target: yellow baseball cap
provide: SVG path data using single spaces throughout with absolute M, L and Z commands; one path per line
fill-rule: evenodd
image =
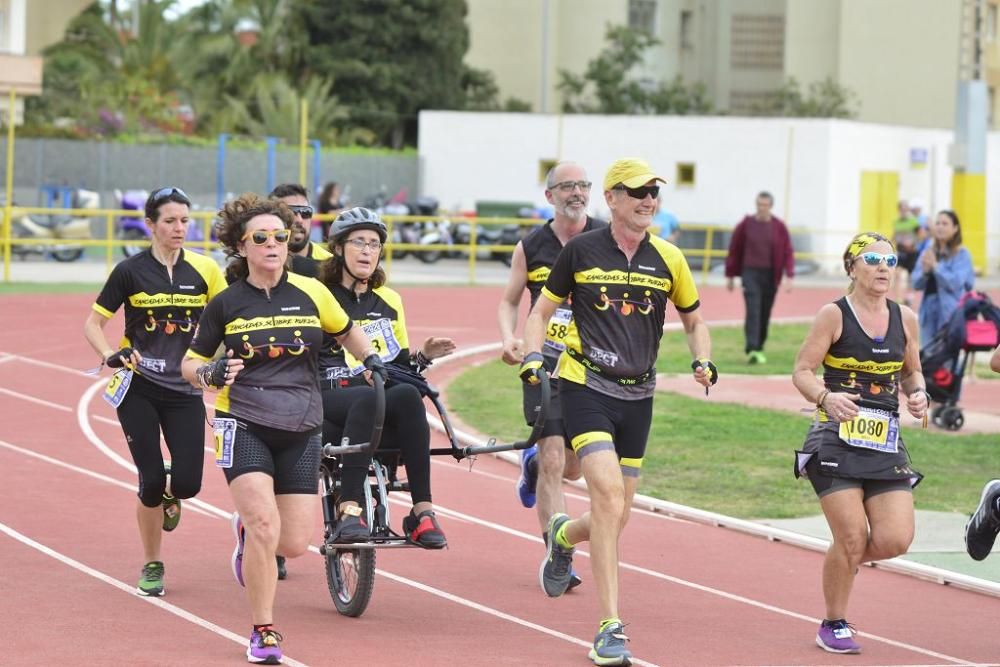
M 647 162 L 639 158 L 623 158 L 615 161 L 609 168 L 604 179 L 604 190 L 610 190 L 619 183 L 632 188 L 639 187 L 652 180 L 658 180 L 666 184 L 667 180 L 655 174 Z

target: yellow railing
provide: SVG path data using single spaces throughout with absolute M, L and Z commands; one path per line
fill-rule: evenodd
M 142 217 L 142 212 L 111 209 L 70 209 L 14 206 L 2 208 L 4 236 L 0 237 L 4 258 L 9 259 L 12 248 L 21 245 L 45 248 L 69 247 L 105 247 L 106 270 L 110 273 L 116 260 L 114 249 L 126 246 L 149 246 L 149 240 L 119 239 L 118 218 L 130 217 L 137 220 Z M 441 251 L 467 254 L 469 283 L 476 283 L 476 266 L 479 253 L 508 253 L 514 251 L 515 245 L 483 244 L 477 242 L 480 227 L 489 227 L 514 225 L 525 227 L 541 225 L 541 220 L 520 218 L 482 218 L 458 216 L 397 216 L 387 215 L 382 217 L 386 223 L 390 240 L 385 258 L 386 269 L 390 270 L 393 252 Z M 12 237 L 5 234 L 13 227 L 8 225 L 8 215 L 11 222 L 25 215 L 57 215 L 90 220 L 103 219 L 104 238 Z M 460 224 L 468 224 L 469 242 L 428 244 L 392 242 L 394 226 L 401 223 L 441 222 L 443 220 L 450 222 L 452 235 Z M 713 259 L 724 258 L 729 254 L 726 248 L 714 248 L 716 235 L 729 233 L 732 228 L 703 224 L 684 224 L 683 231 L 704 231 L 704 242 L 697 247 L 681 246 L 682 252 L 691 260 L 700 260 L 702 277 L 709 273 Z M 219 245 L 212 237 L 212 228 L 217 215 L 215 211 L 191 211 L 190 216 L 200 222 L 203 240 L 187 242 L 187 246 L 208 251 L 218 249 Z M 789 228 L 792 236 L 809 236 L 814 238 L 833 234 L 844 236 L 844 231 L 826 231 L 803 228 Z M 794 257 L 805 260 L 811 259 L 820 262 L 838 260 L 841 255 L 832 253 L 796 252 Z M 10 261 L 4 261 L 4 281 L 9 282 Z M 328 214 L 315 216 L 320 221 L 330 221 L 335 217 Z

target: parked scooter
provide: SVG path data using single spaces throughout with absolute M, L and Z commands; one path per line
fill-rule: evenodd
M 83 256 L 84 246 L 72 242 L 91 239 L 91 219 L 87 217 L 76 217 L 64 215 L 37 216 L 33 218 L 27 214 L 12 220 L 12 237 L 19 239 L 33 239 L 46 244 L 12 244 L 11 252 L 22 258 L 30 254 L 50 254 L 56 261 L 69 262 L 77 260 Z M 99 208 L 100 195 L 94 191 L 79 189 L 74 192 L 72 200 L 72 208 L 95 210 Z M 63 242 L 54 244 L 57 240 Z

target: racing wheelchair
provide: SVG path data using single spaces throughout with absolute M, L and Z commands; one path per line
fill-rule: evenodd
M 389 492 L 410 492 L 408 481 L 397 478 L 398 465 L 405 465 L 397 449 L 379 449 L 385 414 L 385 377 L 376 372 L 372 376 L 375 393 L 373 429 L 368 442 L 351 444 L 345 436 L 338 444 L 324 444 L 321 469 L 324 540 L 319 552 L 324 556 L 329 593 L 338 612 L 348 617 L 358 617 L 363 614 L 370 600 L 375 582 L 376 550 L 386 548 L 422 548 L 391 528 L 389 500 Z M 334 542 L 341 488 L 341 455 L 355 453 L 372 454 L 368 474 L 368 482 L 364 487 L 365 512 L 370 532 L 369 540 L 361 542 Z M 459 461 L 481 454 L 525 449 L 533 445 L 541 435 L 549 405 L 550 388 L 548 377 L 540 377 L 542 398 L 528 440 L 498 445 L 493 437 L 485 445 L 460 447 L 438 392 L 421 377 L 417 376 L 423 384 L 422 391 L 438 412 L 450 446 L 430 449 L 430 455 L 448 455 Z

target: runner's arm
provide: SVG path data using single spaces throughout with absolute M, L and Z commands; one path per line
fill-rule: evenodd
M 84 324 L 84 337 L 90 345 L 99 355 L 104 363 L 107 363 L 108 359 L 118 351 L 107 340 L 104 330 L 110 319 L 93 309 L 89 314 Z M 127 361 L 134 366 L 138 365 L 141 360 L 141 355 L 133 349 L 131 356 Z
M 906 336 L 906 340 L 900 386 L 907 397 L 906 406 L 911 415 L 918 419 L 924 416 L 928 407 L 929 398 L 926 392 L 926 385 L 923 375 L 920 360 L 919 341 L 919 327 L 917 315 L 909 307 L 901 306 L 901 313 Z
M 826 390 L 822 380 L 817 377 L 816 373 L 830 347 L 839 337 L 842 324 L 839 309 L 835 304 L 827 304 L 822 307 L 812 325 L 797 355 L 792 377 L 793 384 L 803 397 L 810 403 L 817 404 Z
M 531 310 L 525 323 L 524 332 L 524 346 L 523 351 L 525 355 L 534 352 L 541 352 L 545 337 L 547 323 L 563 299 L 554 302 L 547 291 L 543 289 L 542 294 Z
M 519 307 L 527 281 L 527 268 L 523 245 L 520 241 L 513 252 L 508 281 L 498 307 L 498 323 L 502 340 L 502 358 L 504 362 L 513 365 L 521 362 L 524 353 L 523 349 L 524 341 L 515 337 Z

